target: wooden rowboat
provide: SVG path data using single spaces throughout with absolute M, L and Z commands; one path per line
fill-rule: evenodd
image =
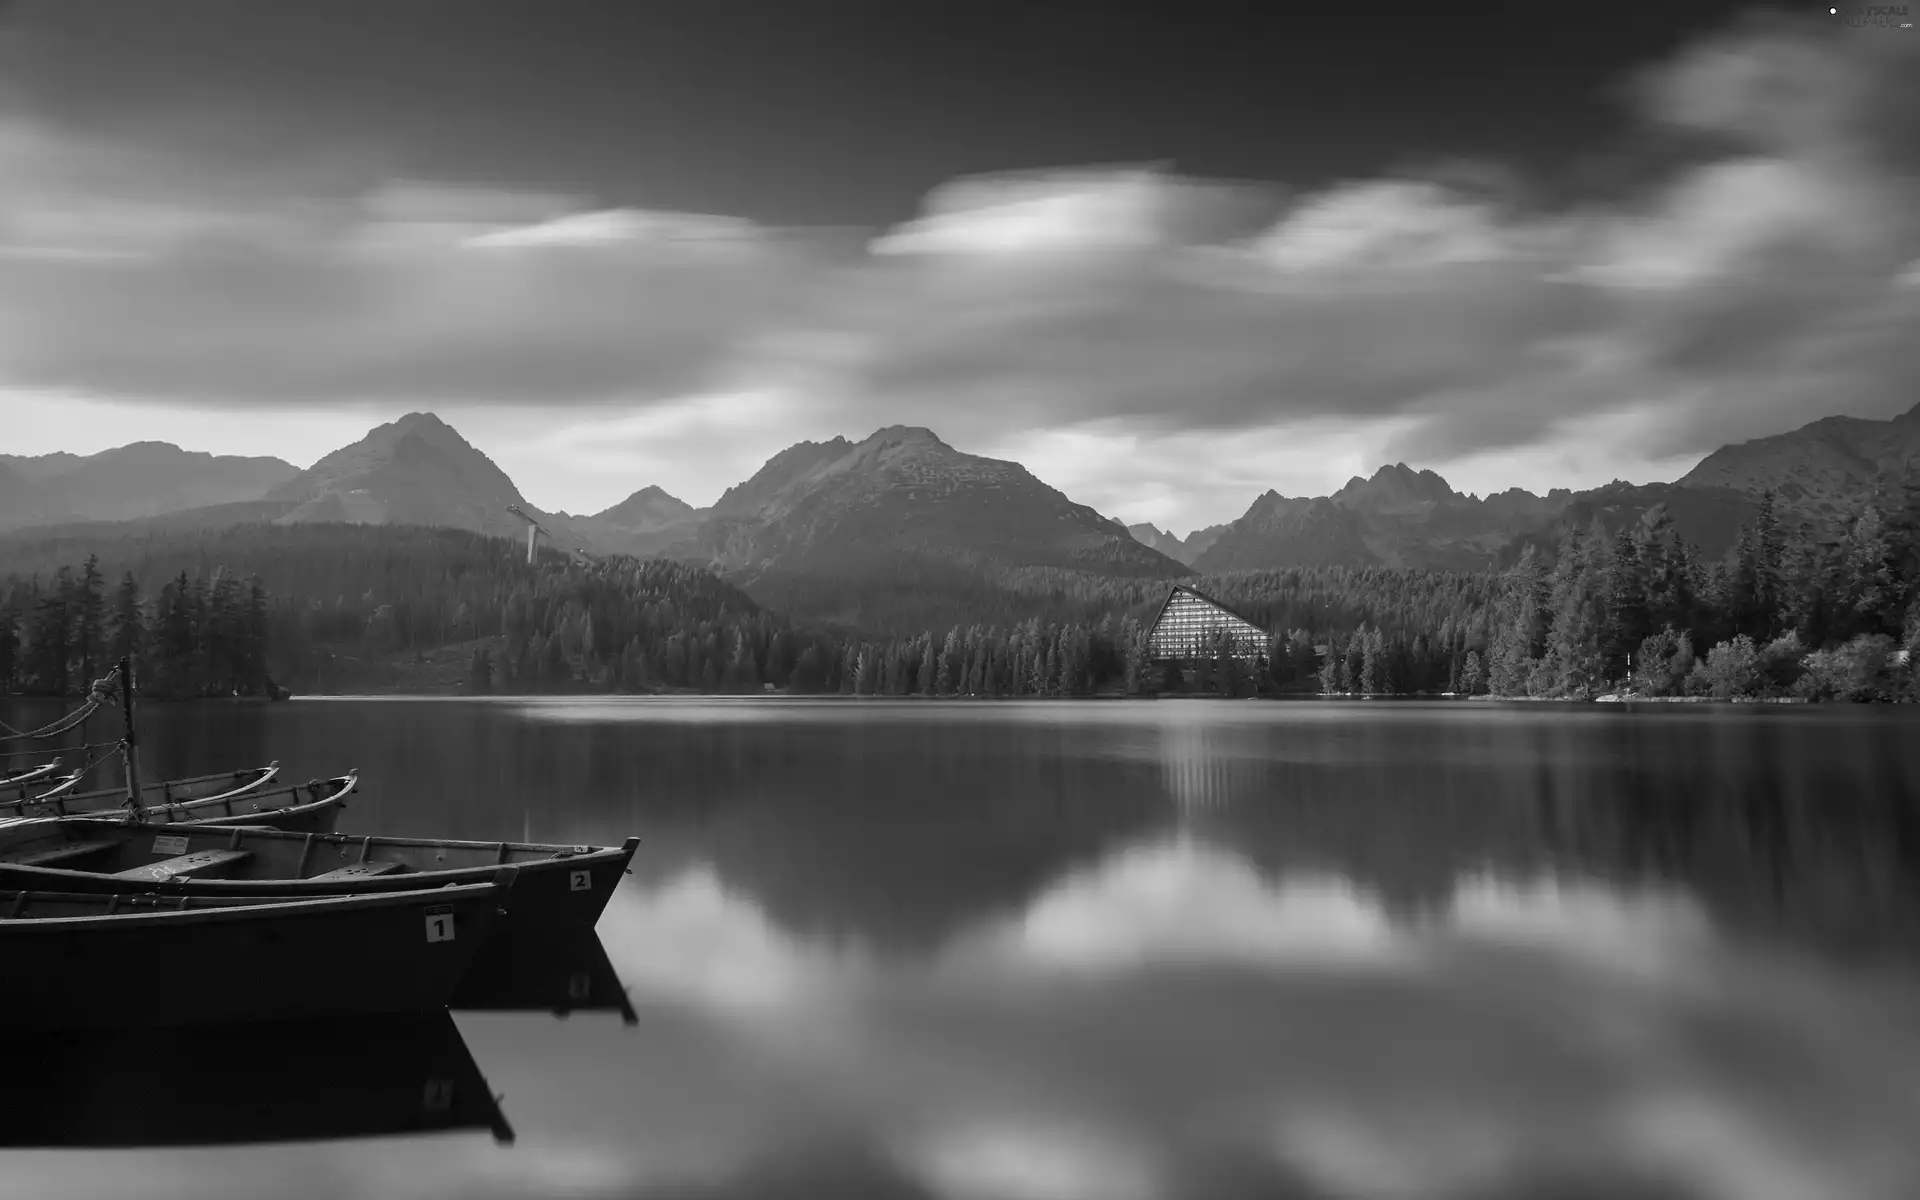
M 165 824 L 192 824 L 221 828 L 237 825 L 255 825 L 304 832 L 331 832 L 349 793 L 357 786 L 357 772 L 351 770 L 347 775 L 263 791 L 249 791 L 240 795 L 218 795 L 177 805 L 143 808 L 136 818 L 121 808 L 62 817 L 44 813 L 0 821 L 0 847 L 16 847 L 26 839 L 53 836 L 66 820 L 110 821 L 118 825 L 138 827 Z
M 11 1093 L 32 1101 L 16 1104 L 0 1127 L 0 1148 L 114 1148 L 231 1145 L 486 1130 L 499 1142 L 512 1142 L 513 1133 L 449 1013 L 443 1011 L 200 1027 L 157 1037 L 149 1030 L 62 1031 L 9 1037 L 0 1046 Z M 288 1064 L 330 1064 L 324 1087 Z
M 57 758 L 43 764 L 0 773 L 0 799 L 27 799 L 38 789 L 31 785 L 42 784 L 61 766 L 61 760 Z
M 279 774 L 278 760 L 266 766 L 158 782 L 141 787 L 142 807 L 161 809 L 210 800 L 235 800 L 263 788 Z M 95 789 L 83 792 L 76 790 L 86 771 L 65 775 L 50 787 L 30 797 L 0 803 L 0 816 L 82 815 L 127 807 L 126 788 Z
M 0 891 L 0 962 L 6 963 L 6 985 L 0 988 L 0 1026 L 16 1029 L 139 1028 L 424 1011 L 446 1005 L 507 900 L 514 872 L 505 867 L 489 882 L 424 891 L 260 902 L 223 897 L 47 894 L 31 891 Z
M 0 887 L 28 887 L 67 892 L 152 891 L 166 896 L 310 896 L 406 892 L 483 882 L 500 866 L 518 867 L 514 904 L 501 928 L 547 930 L 562 926 L 593 927 L 639 846 L 636 837 L 615 848 L 504 842 L 453 841 L 240 828 L 238 817 L 233 822 L 130 826 L 110 821 L 74 819 L 51 822 L 31 840 L 10 843 L 0 829 Z

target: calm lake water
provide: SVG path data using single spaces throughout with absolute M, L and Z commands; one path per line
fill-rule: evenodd
M 1216 1197 L 1916 1197 L 1920 1185 L 1920 721 L 1910 709 L 1689 707 L 1654 711 L 1460 703 L 879 703 L 783 700 L 315 700 L 143 708 L 144 768 L 156 779 L 279 759 L 291 781 L 360 768 L 366 785 L 340 822 L 351 832 L 644 844 L 598 932 L 640 1015 L 637 1027 L 605 1014 L 460 1014 L 457 1026 L 519 1137 L 503 1146 L 480 1133 L 264 1148 L 0 1153 L 0 1194 L 38 1197 L 165 1196 L 943 1197 L 958 1200 L 1211 1200 Z M 289 1077 L 319 1090 L 353 1062 L 288 1061 Z

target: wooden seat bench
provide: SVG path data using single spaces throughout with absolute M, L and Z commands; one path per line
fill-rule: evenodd
M 390 861 L 364 861 L 346 865 L 308 878 L 319 881 L 348 881 L 359 878 L 378 876 L 406 870 L 406 864 Z
M 251 857 L 252 851 L 239 849 L 219 849 L 198 851 L 116 873 L 115 878 L 160 881 L 175 877 L 195 877 L 209 874 L 239 863 Z

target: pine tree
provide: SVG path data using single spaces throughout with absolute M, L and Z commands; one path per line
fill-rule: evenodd
M 115 592 L 108 633 L 108 655 L 114 661 L 130 659 L 139 664 L 145 651 L 146 633 L 139 586 L 132 572 L 124 573 Z M 136 664 L 136 676 L 140 670 Z
M 1318 674 L 1319 689 L 1322 694 L 1336 694 L 1340 689 L 1339 667 L 1344 660 L 1344 652 L 1335 638 L 1330 637 L 1320 663 Z
M 1478 651 L 1469 650 L 1463 660 L 1458 691 L 1467 695 L 1481 694 L 1484 683 L 1484 670 Z
M 29 690 L 40 694 L 62 696 L 69 694 L 71 688 L 72 634 L 75 591 L 71 570 L 63 566 L 58 570 L 52 587 L 35 599 L 26 639 L 25 664 Z
M 81 577 L 76 587 L 72 616 L 74 622 L 70 650 L 73 668 L 81 685 L 98 677 L 102 673 L 106 644 L 104 625 L 104 583 L 99 569 L 97 556 L 90 554 L 84 562 Z
M 1496 629 L 1490 650 L 1489 689 L 1496 695 L 1527 695 L 1535 664 L 1545 651 L 1548 612 L 1551 598 L 1547 569 L 1533 544 L 1526 545 L 1516 565 L 1506 576 L 1496 618 Z
M 16 688 L 20 648 L 18 615 L 9 603 L 0 606 L 0 694 L 10 693 Z
M 1611 679 L 1624 675 L 1628 659 L 1651 630 L 1647 601 L 1647 581 L 1641 547 L 1629 529 L 1621 529 L 1612 542 L 1605 580 L 1607 624 L 1603 641 L 1606 676 Z
M 1608 546 L 1603 528 L 1597 518 L 1587 530 L 1566 545 L 1552 575 L 1552 629 L 1548 647 L 1558 675 L 1550 687 L 1559 694 L 1580 697 L 1590 697 L 1606 676 L 1605 638 L 1608 626 L 1606 568 L 1609 561 Z

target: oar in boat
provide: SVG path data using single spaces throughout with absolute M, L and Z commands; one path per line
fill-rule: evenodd
M 514 870 L 506 867 L 486 882 L 428 891 L 300 899 L 66 894 L 0 890 L 0 961 L 7 964 L 5 987 L 0 987 L 0 1027 L 31 1029 L 177 1026 L 432 1010 L 446 1004 L 507 903 Z M 241 1047 L 226 1046 L 220 1053 L 245 1053 Z
M 346 775 L 261 791 L 251 789 L 173 805 L 143 808 L 138 814 L 111 807 L 62 817 L 39 809 L 12 821 L 0 820 L 0 845 L 17 845 L 21 828 L 68 819 L 114 819 L 127 824 L 194 824 L 211 826 L 254 825 L 304 832 L 331 832 L 348 795 L 357 785 L 357 770 Z M 0 805 L 0 819 L 9 810 Z
M 264 766 L 156 782 L 139 788 L 144 808 L 158 808 L 203 800 L 236 799 L 265 786 L 279 774 L 278 760 Z M 0 805 L 0 815 L 73 815 L 126 807 L 128 800 L 126 788 L 95 789 L 83 792 L 76 790 L 86 771 L 72 773 L 30 798 Z
M 592 928 L 632 860 L 640 839 L 629 838 L 619 847 L 438 840 L 236 827 L 243 821 L 142 826 L 76 818 L 38 824 L 46 828 L 11 835 L 0 829 L 0 887 L 30 887 L 69 892 L 152 891 L 164 895 L 221 896 L 365 894 L 430 889 L 482 881 L 503 864 L 519 868 L 514 904 L 502 929 L 544 931 L 567 926 Z
M 234 1145 L 487 1130 L 504 1143 L 514 1135 L 449 1013 L 440 1011 L 213 1026 L 169 1031 L 163 1038 L 146 1029 L 63 1031 L 8 1036 L 0 1046 L 10 1091 L 32 1102 L 16 1104 L 0 1124 L 0 1148 L 114 1148 Z M 326 1070 L 324 1085 L 316 1085 L 314 1068 Z

